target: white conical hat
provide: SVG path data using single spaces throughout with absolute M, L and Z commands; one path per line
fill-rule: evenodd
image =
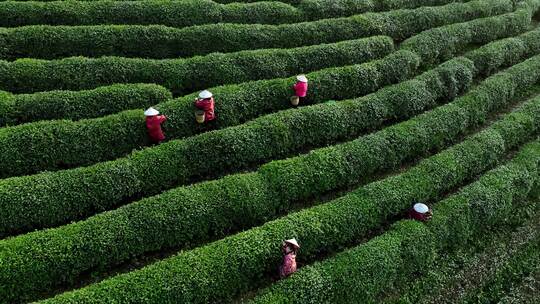
M 298 75 L 297 78 L 298 81 L 307 83 L 308 81 L 307 77 L 304 75 Z
M 429 210 L 428 206 L 422 203 L 416 203 L 413 207 L 414 210 L 419 213 L 423 214 L 429 211 Z
M 210 91 L 206 90 L 204 90 L 199 93 L 199 98 L 204 99 L 211 98 L 213 95 Z
M 299 244 L 298 243 L 295 238 L 294 238 L 287 240 L 284 242 L 292 245 L 296 247 L 296 248 L 300 248 Z
M 159 114 L 159 111 L 155 109 L 152 107 L 148 108 L 144 113 L 145 116 L 154 116 Z

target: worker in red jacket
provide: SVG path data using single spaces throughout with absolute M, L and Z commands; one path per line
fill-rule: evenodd
M 146 117 L 146 125 L 149 136 L 152 143 L 158 143 L 162 142 L 165 138 L 164 134 L 161 128 L 161 124 L 167 120 L 167 117 L 164 115 L 159 115 L 159 111 L 151 107 L 145 111 L 144 114 Z
M 204 115 L 205 117 L 204 121 L 207 122 L 214 120 L 216 117 L 214 111 L 214 100 L 213 95 L 210 91 L 206 90 L 200 92 L 198 98 L 195 99 L 195 107 L 200 110 L 204 111 Z
M 306 76 L 304 75 L 298 75 L 296 84 L 293 87 L 295 94 L 299 99 L 299 102 L 302 103 L 305 101 L 305 98 L 307 94 L 308 86 L 308 80 Z
M 409 217 L 412 219 L 424 222 L 430 220 L 432 216 L 432 212 L 428 206 L 422 203 L 418 203 L 413 206 L 413 207 L 409 212 Z

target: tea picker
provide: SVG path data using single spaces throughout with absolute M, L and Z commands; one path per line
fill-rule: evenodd
M 297 81 L 296 84 L 292 87 L 295 92 L 295 95 L 291 97 L 291 104 L 296 107 L 299 103 L 303 103 L 307 94 L 308 86 L 308 80 L 306 76 L 304 75 L 299 75 L 296 77 Z
M 198 123 L 202 123 L 211 121 L 215 119 L 214 106 L 215 106 L 214 101 L 213 95 L 209 90 L 204 90 L 199 93 L 198 98 L 195 98 L 195 107 L 198 109 L 195 114 L 196 116 L 196 120 Z
M 413 207 L 409 212 L 409 217 L 412 219 L 424 222 L 430 220 L 432 216 L 432 210 L 426 205 L 422 203 L 416 203 Z
M 297 270 L 296 258 L 297 252 L 300 247 L 295 238 L 284 241 L 282 245 L 283 259 L 282 264 L 279 269 L 280 278 L 284 278 L 289 276 Z
M 167 120 L 167 117 L 164 115 L 159 115 L 159 111 L 150 106 L 144 113 L 146 117 L 146 125 L 149 137 L 152 143 L 158 144 L 162 142 L 165 138 L 164 134 L 161 128 L 161 124 Z

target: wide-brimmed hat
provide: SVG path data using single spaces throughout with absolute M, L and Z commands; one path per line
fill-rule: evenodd
M 145 116 L 154 116 L 159 114 L 159 111 L 155 109 L 152 107 L 148 108 L 144 113 Z
M 293 238 L 291 239 L 285 240 L 285 243 L 292 245 L 297 248 L 301 248 L 300 247 L 298 243 L 295 238 Z
M 422 203 L 416 203 L 413 207 L 414 210 L 419 213 L 423 214 L 428 212 L 429 211 L 429 207 L 426 205 Z
M 199 98 L 204 99 L 211 98 L 213 95 L 210 91 L 206 90 L 204 90 L 199 93 Z
M 296 77 L 298 81 L 307 83 L 308 81 L 307 77 L 304 75 L 299 75 Z

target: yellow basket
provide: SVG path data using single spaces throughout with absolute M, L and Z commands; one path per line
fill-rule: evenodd
M 200 123 L 204 123 L 205 119 L 205 112 L 201 110 L 197 110 L 195 113 L 195 117 L 197 122 Z
M 292 96 L 290 99 L 290 103 L 294 106 L 298 106 L 300 101 L 299 97 L 297 96 Z

